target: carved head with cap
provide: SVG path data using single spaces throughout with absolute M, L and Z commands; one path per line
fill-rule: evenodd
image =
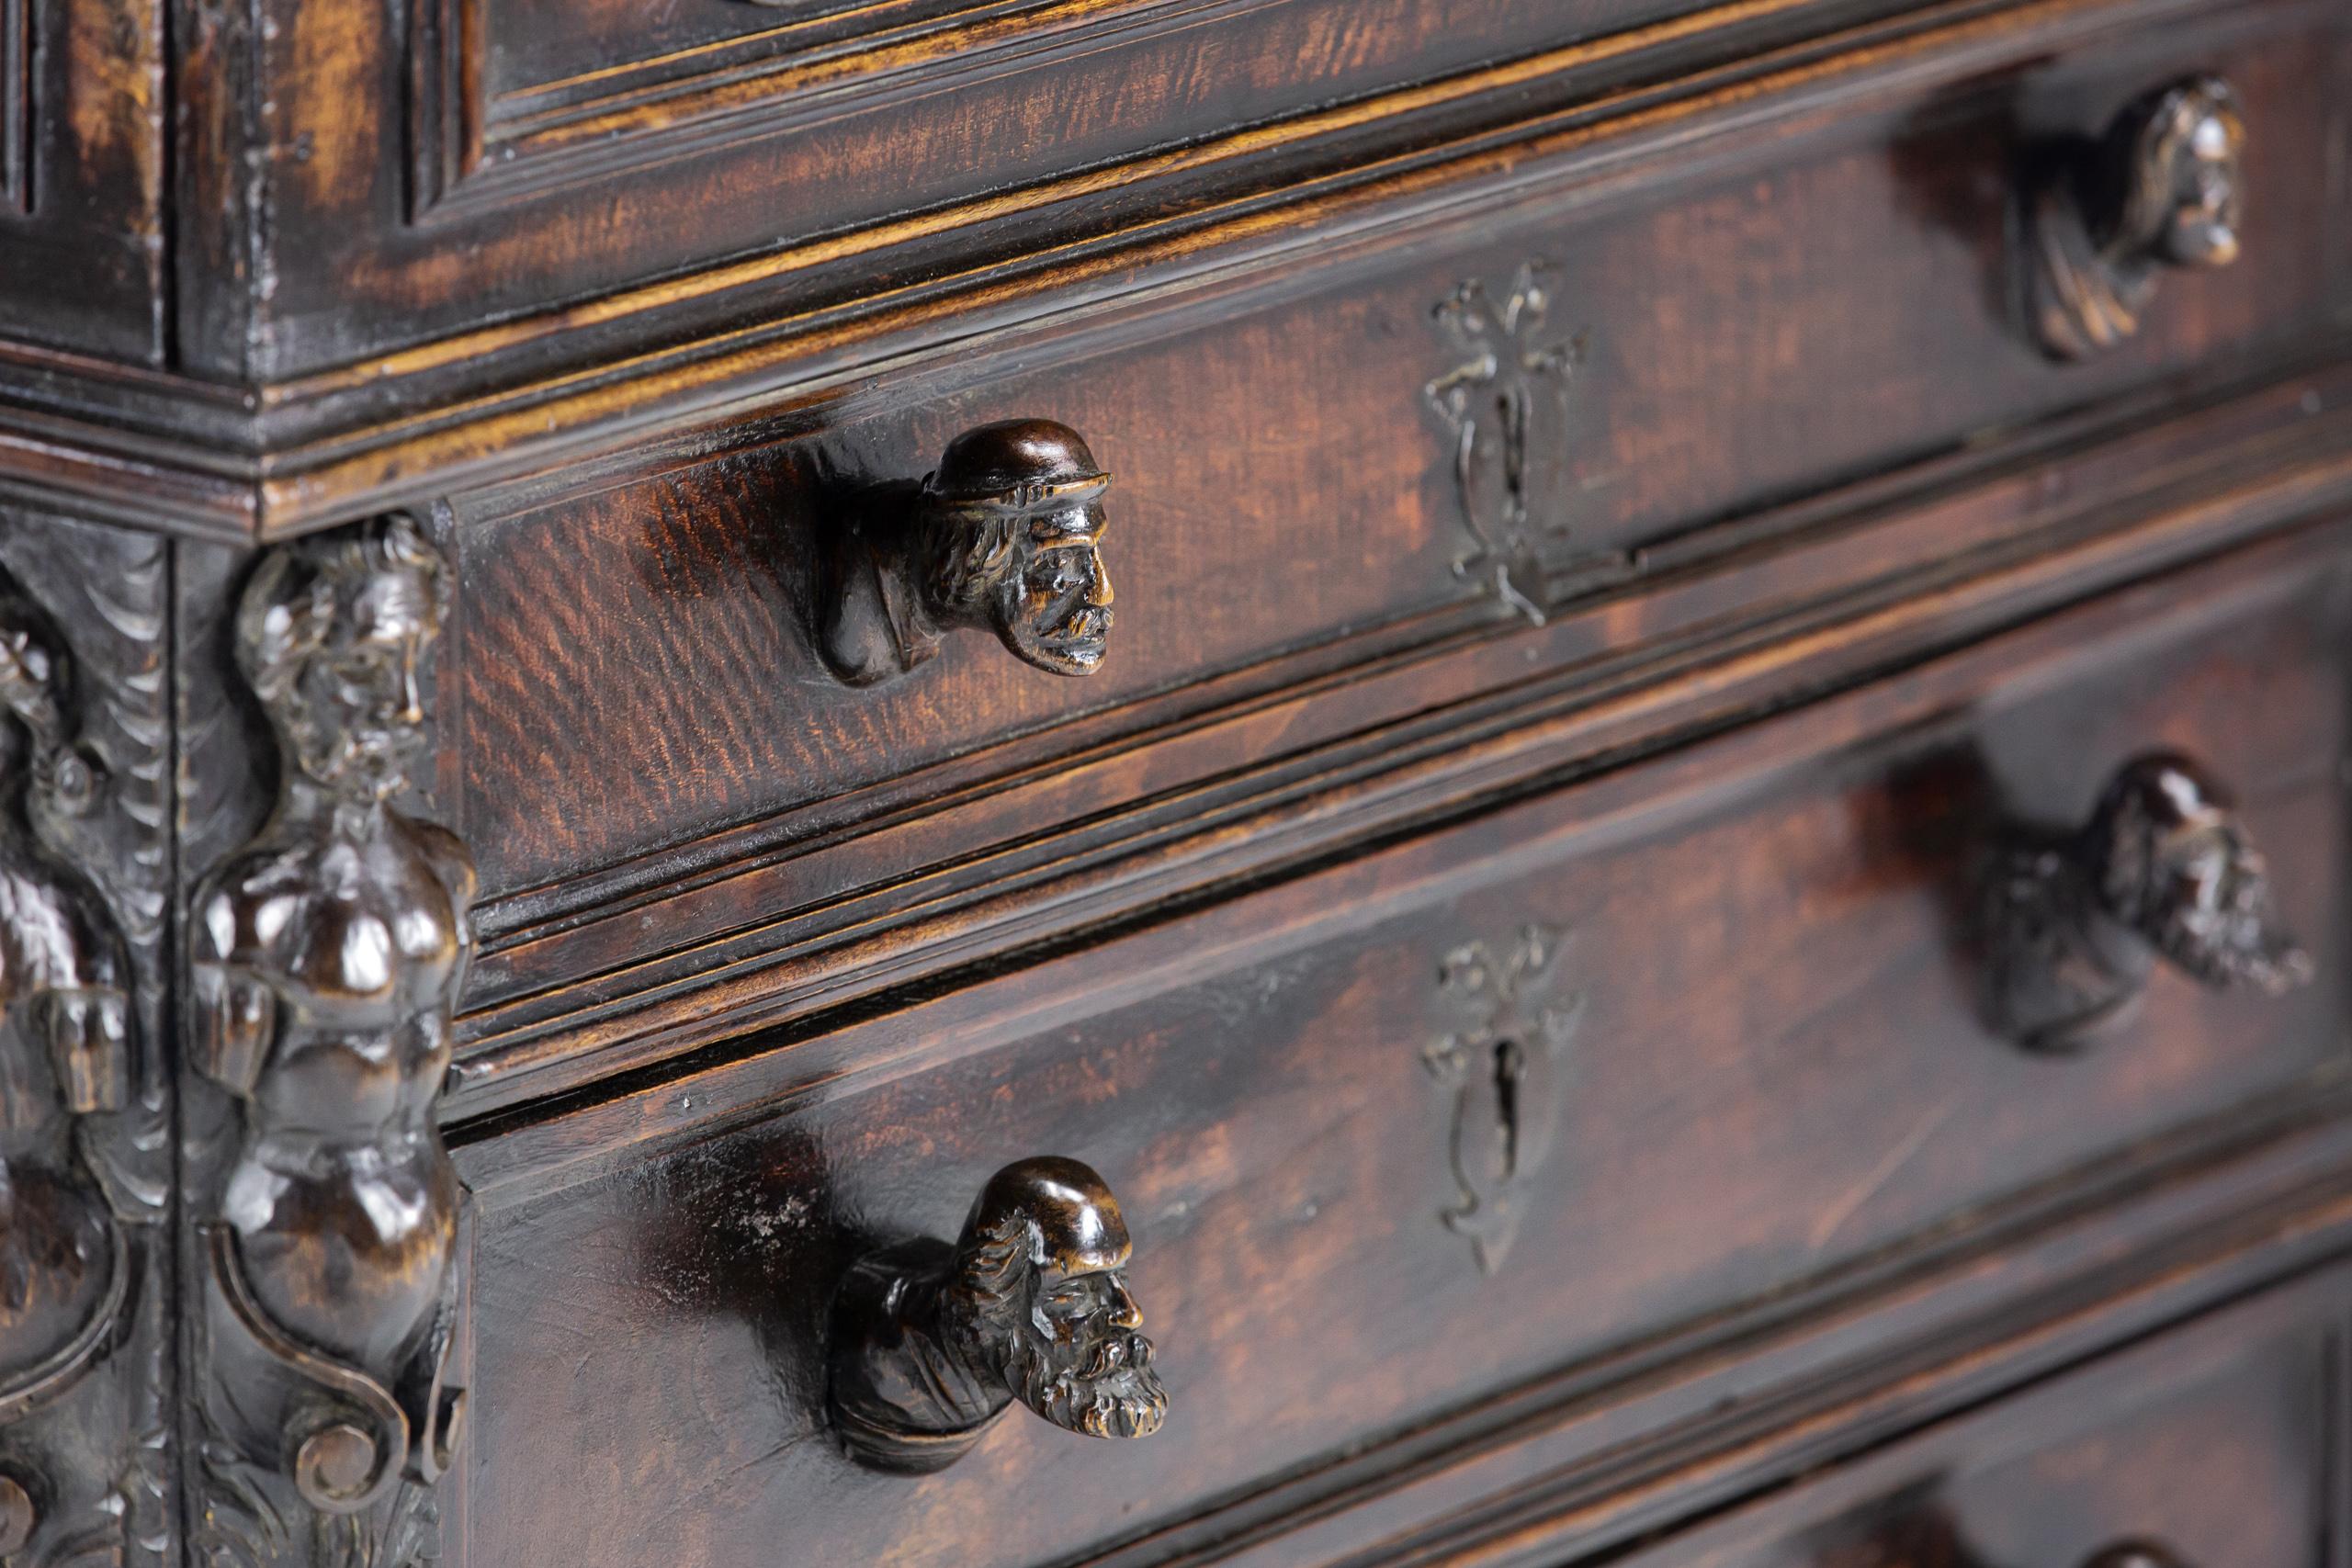
M 923 578 L 924 599 L 944 620 L 988 623 L 1013 653 L 1033 665 L 1060 674 L 1091 674 L 1103 661 L 1113 618 L 1113 591 L 1099 547 L 1105 525 L 1102 502 L 1110 481 L 1078 433 L 1052 421 L 1024 420 L 987 425 L 967 432 L 953 442 L 924 489 L 933 527 Z
M 2239 253 L 2242 201 L 2239 166 L 2245 132 L 2234 94 L 2218 79 L 2201 78 L 2167 90 L 2133 130 L 2136 143 L 2120 165 L 2128 171 L 2117 232 L 2122 243 L 2181 266 L 2222 266 L 2233 262 Z
M 2111 784 L 2090 828 L 2102 901 L 2109 912 L 2191 975 L 2212 985 L 2247 983 L 2267 992 L 2281 992 L 2310 978 L 2312 961 L 2275 920 L 2266 861 L 2249 840 L 2226 795 L 2187 758 L 2160 752 L 2129 762 Z
M 1039 1157 L 1001 1170 L 982 1192 L 966 1226 L 947 1301 L 960 1338 L 981 1348 L 1021 1402 L 1059 1427 L 1100 1438 L 1141 1438 L 1159 1429 L 1168 1398 L 1151 1366 L 1152 1346 L 1138 1330 L 1142 1316 L 1125 1281 L 1132 1245 L 1116 1201 L 1095 1171 L 1074 1160 Z

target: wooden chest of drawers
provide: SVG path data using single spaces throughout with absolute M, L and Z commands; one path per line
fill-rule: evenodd
M 2342 1568 L 2352 1199 L 2352 9 L 2335 0 L 0 0 L 0 1565 L 171 1568 L 1623 1564 L 1627 1568 Z

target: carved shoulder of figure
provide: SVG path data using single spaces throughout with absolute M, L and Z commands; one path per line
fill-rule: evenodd
M 836 678 L 850 685 L 867 685 L 902 674 L 935 655 L 943 637 L 924 612 L 908 578 L 900 540 L 889 533 L 854 524 L 838 531 L 825 545 L 825 581 L 817 642 L 827 667 Z

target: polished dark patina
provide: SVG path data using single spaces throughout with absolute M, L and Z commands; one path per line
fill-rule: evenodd
M 922 1472 L 942 1469 L 967 1452 L 990 1421 L 1016 1400 L 1063 1430 L 1108 1439 L 1148 1437 L 1161 1427 L 1168 1404 L 1125 1275 L 1132 1247 L 1118 1204 L 1099 1175 L 1075 1160 L 1042 1156 L 1006 1167 L 988 1181 L 956 1244 L 921 1239 L 861 1258 L 843 1281 L 834 1310 L 829 1406 L 836 1431 L 854 1456 L 880 1469 Z
M 1094 674 L 1107 655 L 1114 594 L 1102 554 L 1102 499 L 1110 482 L 1076 431 L 1046 420 L 1021 420 L 982 426 L 957 436 L 922 488 L 853 521 L 834 545 L 818 637 L 828 666 L 843 681 L 863 685 L 904 673 L 932 658 L 951 628 L 989 629 L 1023 662 L 1057 675 Z
M 2005 1032 L 2035 1049 L 2075 1048 L 2131 1016 L 2158 960 L 2167 961 L 2201 984 L 2278 995 L 2311 979 L 2312 959 L 2278 923 L 2266 859 L 2251 840 L 2226 792 L 2197 762 L 2177 754 L 2155 753 L 2131 761 L 2112 779 L 2089 823 L 2073 834 L 2049 840 L 2025 834 L 1996 851 L 1984 888 L 1983 930 L 1991 1020 Z

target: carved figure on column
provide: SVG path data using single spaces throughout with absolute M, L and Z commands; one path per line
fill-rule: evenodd
M 420 672 L 448 607 L 448 571 L 414 523 L 393 516 L 266 555 L 243 593 L 234 627 L 236 664 L 271 722 L 282 761 L 279 800 L 256 837 L 206 881 L 193 914 L 194 1066 L 243 1103 L 243 1132 L 209 1236 L 218 1289 L 235 1323 L 293 1380 L 279 1450 L 305 1503 L 332 1515 L 368 1508 L 401 1477 L 429 1486 L 451 1461 L 462 1397 L 444 1384 L 455 1314 L 453 1257 L 461 1193 L 434 1117 L 471 942 L 472 861 L 454 835 L 394 806 L 426 740 Z
M 96 787 L 92 765 L 72 743 L 66 715 L 64 658 L 28 605 L 0 599 L 0 699 L 9 716 L 0 792 L 0 1425 L 9 1424 L 65 1391 L 103 1355 L 121 1314 L 131 1269 L 124 1228 L 77 1137 L 86 1117 L 122 1111 L 129 1096 L 130 1013 L 122 957 L 95 893 L 52 856 L 39 828 L 86 810 Z M 0 1555 L 23 1549 L 39 1525 L 44 1480 L 0 1461 Z

